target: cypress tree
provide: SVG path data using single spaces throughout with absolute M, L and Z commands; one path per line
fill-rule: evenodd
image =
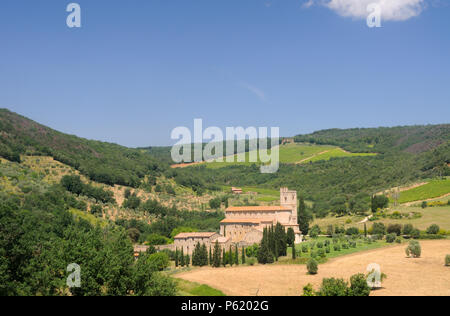
M 230 244 L 229 253 L 229 262 L 230 266 L 233 266 L 234 261 L 233 258 L 233 254 L 232 247 Z
M 222 264 L 225 268 L 227 263 L 226 255 L 225 246 L 223 249 L 222 262 Z
M 209 251 L 209 257 L 208 261 L 209 259 L 208 264 L 212 266 L 213 266 L 213 262 L 212 253 L 211 246 L 210 244 Z
M 219 267 L 221 263 L 220 248 L 220 247 L 217 240 L 214 247 L 213 258 L 213 259 L 212 263 L 213 267 Z
M 247 263 L 245 261 L 246 257 L 245 253 L 245 249 L 242 245 L 242 264 L 243 264 Z
M 292 259 L 295 260 L 296 258 L 296 254 L 295 243 L 292 243 Z
M 366 238 L 368 234 L 367 227 L 366 223 L 364 223 L 364 235 Z
M 201 266 L 205 266 L 208 265 L 208 254 L 207 249 L 205 244 L 202 244 L 201 249 Z
M 178 265 L 178 249 L 176 246 L 175 259 L 175 266 L 177 269 Z
M 181 260 L 180 264 L 182 268 L 183 267 L 185 266 L 185 260 L 184 251 L 184 247 L 182 247 L 181 252 Z
M 239 256 L 238 247 L 236 244 L 235 249 L 235 264 L 238 265 L 239 265 Z
M 190 257 L 188 253 L 186 256 L 186 266 L 189 267 L 190 263 Z

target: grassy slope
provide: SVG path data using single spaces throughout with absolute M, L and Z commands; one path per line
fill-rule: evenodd
M 446 194 L 450 193 L 450 179 L 443 180 L 434 180 L 424 185 L 405 191 L 401 192 L 400 196 L 399 203 L 404 203 L 417 201 L 435 198 L 442 196 Z
M 376 155 L 371 153 L 348 153 L 341 149 L 334 146 L 315 145 L 307 144 L 288 144 L 280 146 L 279 153 L 280 159 L 280 163 L 290 164 L 301 163 L 305 163 L 312 161 L 328 160 L 332 158 L 363 156 L 371 156 Z M 232 165 L 244 165 L 261 164 L 261 160 L 258 158 L 256 162 L 250 162 L 250 153 L 245 153 L 245 162 L 237 162 L 237 156 L 233 156 L 234 162 L 229 163 L 225 161 L 223 162 L 212 162 L 205 164 L 209 168 L 221 168 Z
M 178 296 L 225 296 L 225 294 L 220 291 L 210 287 L 210 286 L 202 284 L 200 284 L 181 279 L 177 279 L 178 291 Z

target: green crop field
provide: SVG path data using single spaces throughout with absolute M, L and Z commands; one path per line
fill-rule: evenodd
M 193 282 L 190 282 L 186 280 L 181 279 L 177 279 L 178 296 L 225 296 L 225 294 L 220 291 L 210 287 L 210 286 Z
M 446 179 L 442 180 L 434 180 L 424 185 L 400 193 L 399 203 L 404 203 L 425 200 L 440 197 L 446 194 L 450 193 L 450 179 Z
M 280 146 L 279 151 L 280 163 L 291 164 L 298 164 L 323 160 L 328 160 L 332 158 L 362 156 L 371 156 L 376 154 L 364 153 L 349 153 L 335 146 L 329 146 L 295 143 Z M 242 165 L 261 164 L 260 156 L 257 154 L 257 162 L 250 162 L 250 153 L 245 153 L 245 162 L 237 162 L 237 155 L 234 156 L 234 162 L 211 162 L 207 163 L 207 168 L 220 168 L 228 166 L 231 164 L 236 165 Z M 272 153 L 269 150 L 269 155 Z
M 331 158 L 350 157 L 356 157 L 373 156 L 377 154 L 371 153 L 353 153 L 347 152 L 343 150 L 340 148 L 335 148 L 326 152 L 313 157 L 303 162 L 306 163 L 312 161 L 312 162 L 319 161 L 330 160 Z

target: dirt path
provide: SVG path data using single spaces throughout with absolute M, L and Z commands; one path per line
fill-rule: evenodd
M 328 150 L 315 154 L 314 155 L 307 158 L 301 160 L 295 163 L 296 164 L 301 164 L 306 161 L 310 160 L 318 156 L 329 152 L 330 151 L 332 150 Z
M 335 277 L 349 279 L 351 275 L 358 273 L 366 273 L 367 266 L 372 263 L 379 264 L 383 273 L 387 274 L 387 279 L 383 283 L 383 289 L 371 293 L 375 296 L 391 296 L 398 295 L 403 296 L 410 295 L 419 296 L 435 295 L 450 296 L 450 268 L 444 266 L 444 258 L 446 254 L 450 254 L 450 240 L 440 240 L 438 241 L 422 241 L 422 258 L 414 259 L 406 258 L 404 251 L 406 244 L 358 253 L 333 259 L 327 263 L 319 266 L 319 274 L 315 276 L 308 275 L 304 265 L 265 265 L 219 268 L 215 269 L 210 267 L 197 269 L 192 271 L 175 275 L 175 277 L 209 285 L 229 295 L 246 296 L 261 295 L 276 296 L 287 295 L 292 296 L 301 295 L 303 286 L 310 283 L 317 289 L 321 283 L 322 279 L 328 277 Z

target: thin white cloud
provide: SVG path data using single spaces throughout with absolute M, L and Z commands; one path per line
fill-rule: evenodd
M 260 89 L 256 87 L 245 82 L 239 82 L 239 85 L 242 87 L 246 89 L 259 98 L 261 101 L 266 102 L 267 100 L 265 93 Z
M 382 19 L 386 21 L 404 21 L 420 15 L 427 6 L 427 0 L 307 0 L 303 6 L 307 8 L 316 5 L 324 6 L 334 11 L 338 14 L 344 17 L 349 17 L 359 19 L 366 19 L 369 13 L 367 10 L 368 4 L 376 3 L 380 5 L 381 11 Z

